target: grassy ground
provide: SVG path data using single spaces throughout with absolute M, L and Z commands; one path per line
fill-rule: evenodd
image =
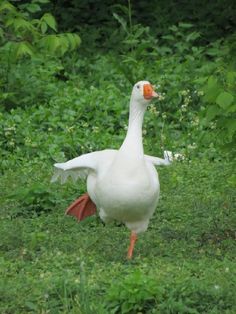
M 116 224 L 104 226 L 97 217 L 91 217 L 79 224 L 71 217 L 64 217 L 63 210 L 78 194 L 78 185 L 81 193 L 84 188 L 83 184 L 56 185 L 49 186 L 48 165 L 35 166 L 30 165 L 13 172 L 9 169 L 1 178 L 1 193 L 4 198 L 2 202 L 1 231 L 1 248 L 0 269 L 1 273 L 0 312 L 7 313 L 143 313 L 236 313 L 235 238 L 236 223 L 235 208 L 235 192 L 230 180 L 233 168 L 232 164 L 220 162 L 211 163 L 199 160 L 190 162 L 176 163 L 166 168 L 159 168 L 162 193 L 158 208 L 147 232 L 139 237 L 132 261 L 126 261 L 129 233 L 124 226 Z M 27 199 L 31 191 L 34 197 L 32 201 L 20 197 L 15 191 L 36 184 L 46 186 L 45 190 L 28 190 Z M 55 205 L 52 211 L 42 211 L 36 206 L 38 214 L 29 211 L 28 204 L 36 201 L 45 209 L 50 202 Z M 18 196 L 12 198 L 11 193 Z

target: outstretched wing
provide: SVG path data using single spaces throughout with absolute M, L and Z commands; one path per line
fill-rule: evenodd
M 55 169 L 55 173 L 52 177 L 51 182 L 55 182 L 55 181 L 59 180 L 63 183 L 65 183 L 68 177 L 72 177 L 73 181 L 75 181 L 79 178 L 87 178 L 88 174 L 92 172 L 96 173 L 102 166 L 107 166 L 113 159 L 117 153 L 117 150 L 106 149 L 108 150 L 99 151 L 86 154 L 80 156 L 68 161 L 64 163 L 58 163 L 54 164 Z M 156 166 L 162 165 L 166 166 L 171 164 L 176 155 L 168 151 L 164 151 L 164 159 L 152 156 L 146 155 L 144 157 L 146 161 L 151 163 Z
M 54 164 L 55 170 L 55 172 L 50 182 L 54 182 L 60 179 L 61 183 L 63 183 L 67 180 L 70 175 L 75 182 L 78 178 L 86 178 L 90 171 L 96 172 L 97 170 L 98 158 L 98 153 L 100 152 L 94 152 L 92 153 L 85 154 L 68 161 L 64 163 L 58 163 Z
M 92 172 L 97 173 L 101 168 L 106 166 L 108 163 L 112 161 L 117 151 L 107 149 L 109 150 L 98 151 L 82 155 L 64 163 L 58 163 L 54 164 L 55 169 L 55 173 L 52 177 L 51 182 L 56 182 L 54 181 L 60 180 L 62 184 L 65 183 L 68 177 L 72 177 L 73 181 L 75 181 L 79 178 L 85 179 L 88 175 L 88 174 Z
M 157 166 L 161 165 L 166 166 L 170 165 L 173 161 L 174 160 L 183 160 L 184 158 L 184 156 L 180 154 L 171 152 L 172 151 L 164 151 L 164 159 L 152 156 L 146 155 L 145 154 L 145 159 L 150 162 L 154 165 Z
M 162 166 L 167 166 L 171 164 L 171 161 L 170 160 L 166 158 L 164 159 L 152 156 L 146 155 L 145 156 L 146 161 L 150 162 L 155 166 L 164 165 Z

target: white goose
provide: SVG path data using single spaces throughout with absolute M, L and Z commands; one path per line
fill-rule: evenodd
M 67 209 L 66 213 L 75 216 L 80 220 L 90 215 L 94 214 L 97 208 L 100 217 L 105 223 L 114 220 L 123 222 L 131 231 L 130 244 L 128 252 L 128 259 L 132 258 L 133 250 L 138 233 L 146 231 L 149 221 L 153 214 L 157 205 L 160 189 L 158 174 L 154 166 L 159 165 L 169 165 L 170 161 L 167 151 L 164 155 L 165 159 L 144 155 L 142 139 L 142 126 L 144 114 L 148 104 L 153 97 L 158 97 L 151 84 L 147 81 L 140 81 L 134 85 L 131 96 L 129 122 L 127 134 L 123 143 L 119 150 L 112 150 L 110 149 L 88 153 L 63 163 L 57 163 L 54 165 L 57 169 L 51 181 L 55 181 L 60 177 L 63 183 L 70 174 L 75 179 L 85 172 L 87 179 L 87 193 L 78 199 Z

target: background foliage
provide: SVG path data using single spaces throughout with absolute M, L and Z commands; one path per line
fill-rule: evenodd
M 62 1 L 35 0 L 30 1 L 0 1 L 0 135 L 1 173 L 0 186 L 1 208 L 1 248 L 0 267 L 3 278 L 1 288 L 1 313 L 94 313 L 95 309 L 97 313 L 235 313 L 235 275 L 234 271 L 236 218 L 235 210 L 236 78 L 236 1 L 188 1 L 119 1 L 115 4 L 110 1 Z M 126 232 L 121 225 L 103 226 L 95 216 L 78 225 L 74 221 L 63 217 L 62 212 L 73 199 L 85 190 L 85 185 L 71 182 L 64 186 L 49 185 L 53 162 L 61 162 L 87 152 L 109 148 L 119 148 L 127 131 L 128 105 L 132 84 L 147 78 L 162 95 L 161 99 L 153 103 L 146 114 L 143 128 L 145 152 L 160 157 L 165 149 L 184 154 L 185 160 L 166 169 L 159 169 L 162 186 L 162 197 L 156 214 L 147 233 L 138 242 L 135 260 L 129 265 L 122 254 L 126 249 Z M 111 243 L 110 232 L 115 235 Z

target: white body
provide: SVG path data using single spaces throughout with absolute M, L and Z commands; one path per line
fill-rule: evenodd
M 120 151 L 113 153 L 105 151 L 100 153 L 107 155 L 107 152 L 111 157 L 108 162 L 106 158 L 104 158 L 100 170 L 98 166 L 98 174 L 89 173 L 87 180 L 87 189 L 90 196 L 98 208 L 100 217 L 106 222 L 114 219 L 125 223 L 129 229 L 137 233 L 146 230 L 148 225 L 148 222 L 156 207 L 160 190 L 158 176 L 155 168 L 152 163 L 145 160 L 144 156 L 138 160 L 134 158 L 123 155 Z
M 124 142 L 119 150 L 105 150 L 83 155 L 67 162 L 54 165 L 58 170 L 51 181 L 56 181 L 60 175 L 64 182 L 70 174 L 75 179 L 85 172 L 87 176 L 87 190 L 89 195 L 97 207 L 101 219 L 105 222 L 116 220 L 123 222 L 132 231 L 136 233 L 142 232 L 147 229 L 149 221 L 155 210 L 158 201 L 160 190 L 158 175 L 154 165 L 170 165 L 169 155 L 165 153 L 165 159 L 144 155 L 142 140 L 142 125 L 144 113 L 149 102 L 150 101 L 143 98 L 142 89 L 143 84 L 150 84 L 147 82 L 140 82 L 134 85 L 130 103 L 130 113 L 128 131 Z

